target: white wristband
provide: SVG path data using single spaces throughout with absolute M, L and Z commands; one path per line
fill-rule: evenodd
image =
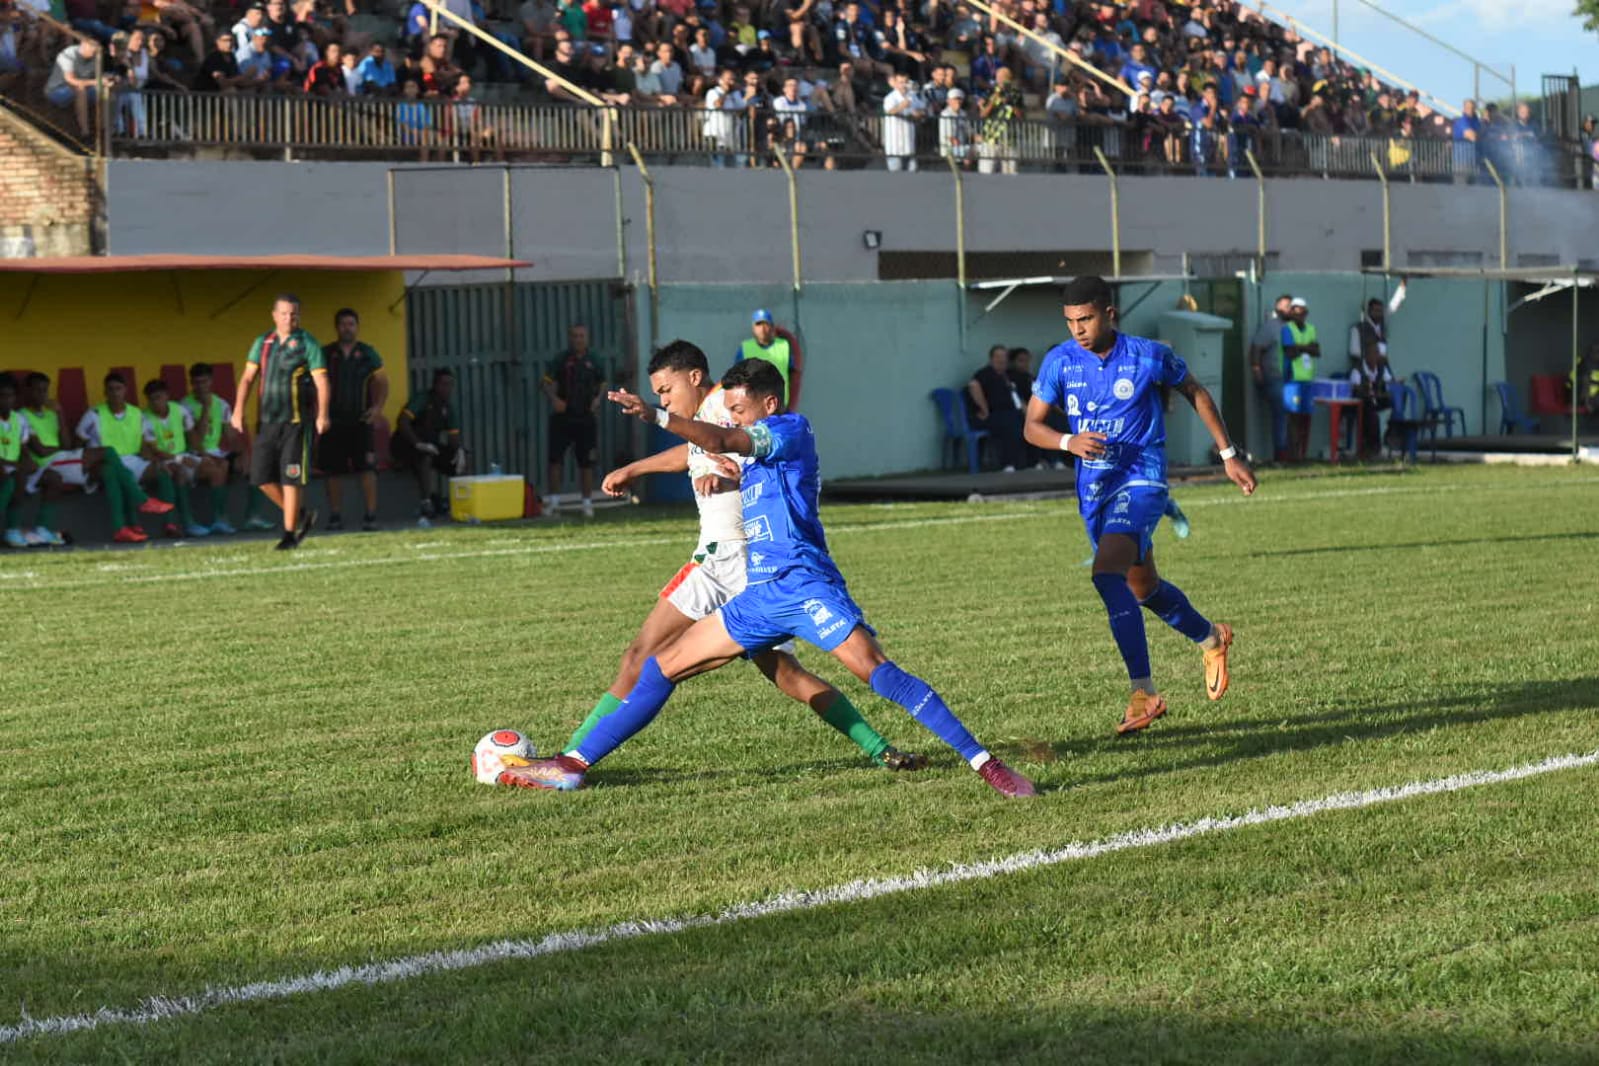
M 667 426 L 671 416 L 668 410 L 662 407 L 656 409 L 655 414 L 655 421 L 658 427 L 665 429 Z
M 1068 433 L 1061 436 L 1058 448 L 1062 451 L 1069 451 L 1069 443 L 1072 437 L 1072 434 Z
M 1218 457 L 1224 462 L 1235 457 L 1238 453 L 1236 446 L 1230 445 L 1218 451 Z

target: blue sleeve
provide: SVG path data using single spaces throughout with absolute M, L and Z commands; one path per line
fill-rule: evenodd
M 742 344 L 736 351 L 733 362 L 736 364 L 744 360 L 744 354 Z
M 1286 324 L 1281 329 L 1280 342 L 1284 348 L 1290 347 L 1294 345 L 1294 338 L 1291 330 Z
M 793 460 L 799 458 L 805 441 L 810 432 L 808 423 L 803 416 L 795 414 L 781 414 L 766 418 L 745 429 L 753 444 L 751 457 L 758 462 L 773 463 Z
M 1060 369 L 1063 358 L 1052 350 L 1046 357 L 1034 382 L 1033 397 L 1054 406 L 1063 406 L 1063 399 L 1060 387 Z
M 1158 377 L 1160 385 L 1173 386 L 1181 384 L 1188 377 L 1188 370 L 1185 361 L 1174 353 L 1170 347 L 1161 344 L 1157 351 L 1160 362 Z

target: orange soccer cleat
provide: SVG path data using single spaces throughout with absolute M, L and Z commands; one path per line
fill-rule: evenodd
M 1233 630 L 1228 624 L 1216 623 L 1215 630 L 1220 643 L 1214 648 L 1203 651 L 1207 695 L 1212 701 L 1221 699 L 1229 686 L 1228 653 L 1233 640 Z
M 1167 713 L 1167 705 L 1161 695 L 1135 690 L 1132 695 L 1123 720 L 1116 728 L 1117 735 L 1126 735 L 1146 729 L 1153 721 Z

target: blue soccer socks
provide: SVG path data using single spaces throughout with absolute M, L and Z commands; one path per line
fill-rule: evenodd
M 665 677 L 656 658 L 651 657 L 643 664 L 638 681 L 625 699 L 613 710 L 601 717 L 579 744 L 564 753 L 577 756 L 590 767 L 649 725 L 664 706 L 676 688 L 675 683 Z
M 1207 619 L 1194 609 L 1184 593 L 1174 585 L 1162 580 L 1156 590 L 1147 598 L 1141 601 L 1141 605 L 1174 629 L 1196 643 L 1204 642 L 1211 636 L 1213 627 Z
M 892 662 L 885 662 L 875 668 L 870 677 L 871 689 L 880 696 L 901 706 L 919 723 L 937 736 L 976 767 L 987 753 L 927 682 L 905 672 Z
M 1151 674 L 1148 648 L 1143 619 L 1138 601 L 1132 592 L 1124 574 L 1093 574 L 1093 584 L 1106 606 L 1111 632 L 1125 662 L 1130 679 L 1136 687 L 1146 687 L 1146 691 L 1154 691 L 1147 684 Z

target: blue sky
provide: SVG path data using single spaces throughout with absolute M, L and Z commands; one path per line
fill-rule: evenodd
M 1585 86 L 1599 81 L 1599 35 L 1583 30 L 1580 20 L 1571 15 L 1571 0 L 1374 0 L 1387 9 L 1508 75 L 1513 62 L 1520 95 L 1538 95 L 1541 74 L 1578 72 Z M 1355 0 L 1338 0 L 1339 42 L 1428 92 L 1456 102 L 1473 92 L 1473 65 L 1426 41 Z M 1269 0 L 1268 15 L 1284 10 L 1321 33 L 1331 36 L 1333 0 Z M 1509 96 L 1509 86 L 1484 72 L 1481 83 L 1485 100 Z

